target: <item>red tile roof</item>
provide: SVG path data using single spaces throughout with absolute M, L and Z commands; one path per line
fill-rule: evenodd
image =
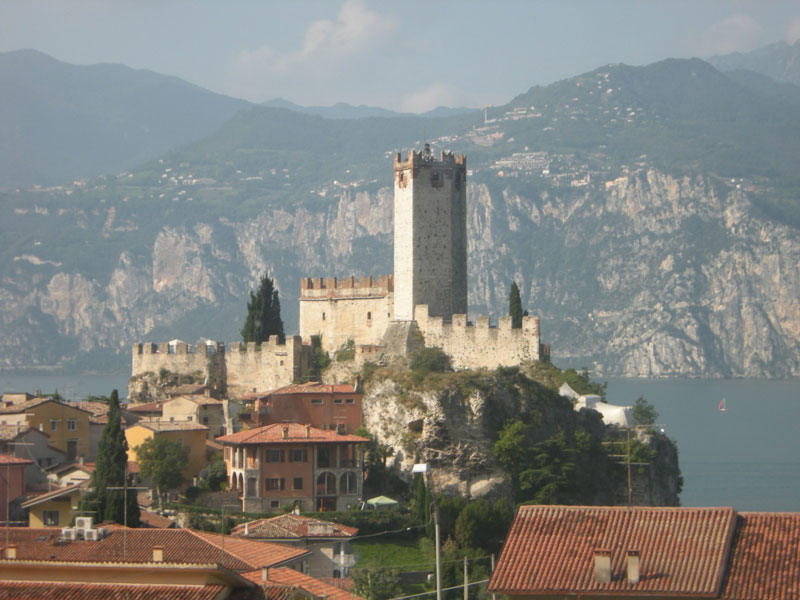
M 727 574 L 720 599 L 772 600 L 797 600 L 800 596 L 800 513 L 739 513 L 737 521 L 736 532 L 729 561 Z
M 43 494 L 38 495 L 22 503 L 22 508 L 27 508 L 34 505 L 60 497 L 69 495 L 74 492 L 89 488 L 88 487 L 90 482 L 88 479 L 79 483 L 71 485 L 65 487 L 57 488 Z
M 173 600 L 217 600 L 225 587 L 221 585 L 206 585 L 202 586 L 123 584 L 12 581 L 0 581 L 0 600 L 23 598 L 46 598 L 50 600 L 162 600 L 166 598 Z
M 259 428 L 245 430 L 237 433 L 215 438 L 218 443 L 226 444 L 290 443 L 307 442 L 318 443 L 363 443 L 369 441 L 365 438 L 349 434 L 340 434 L 333 430 L 324 430 L 296 423 L 279 423 L 264 426 Z M 283 434 L 284 428 L 288 429 L 288 436 L 284 439 Z M 309 430 L 309 437 L 305 436 L 307 426 Z
M 62 405 L 63 407 L 81 411 L 92 415 L 91 411 L 79 406 L 72 406 L 71 403 L 57 401 L 48 397 L 40 397 L 29 400 L 11 404 L 10 406 L 0 406 L 0 413 L 5 414 L 15 414 L 25 412 L 42 404 L 51 402 Z
M 188 400 L 198 405 L 221 405 L 224 403 L 222 401 L 211 397 L 206 397 L 205 395 L 191 394 L 182 394 L 173 398 L 169 402 L 176 400 L 182 400 L 180 399 Z
M 355 595 L 350 592 L 289 568 L 269 568 L 267 585 L 275 584 L 283 588 L 287 586 L 304 590 L 319 598 L 327 598 L 331 600 L 360 600 L 360 597 Z M 256 583 L 262 584 L 262 570 L 242 574 L 248 579 Z
M 24 465 L 33 464 L 33 460 L 27 459 L 5 454 L 0 454 L 0 465 Z
M 250 393 L 239 397 L 242 400 L 252 400 L 274 395 L 299 394 L 352 394 L 357 393 L 353 385 L 347 384 L 326 384 L 318 382 L 308 382 L 300 384 L 291 384 L 271 391 Z
M 271 518 L 253 521 L 246 524 L 237 525 L 232 531 L 232 535 L 250 538 L 265 539 L 277 539 L 319 537 L 327 538 L 338 537 L 351 537 L 359 533 L 357 528 L 341 525 L 333 522 L 320 520 L 305 516 L 292 514 L 286 514 Z
M 686 595 L 715 597 L 719 593 L 735 525 L 735 514 L 732 508 L 690 508 L 522 506 L 516 515 L 488 589 L 493 591 L 517 595 L 541 595 L 565 593 L 631 595 Z M 597 582 L 594 573 L 594 551 L 610 550 L 612 578 L 610 583 Z M 625 557 L 628 550 L 640 551 L 640 576 L 639 583 L 629 583 L 625 575 Z
M 139 413 L 162 412 L 163 408 L 163 402 L 152 402 L 150 403 L 131 403 L 123 406 L 124 409 L 130 412 Z
M 141 526 L 143 527 L 159 529 L 167 528 L 171 528 L 176 525 L 173 520 L 154 512 L 144 510 L 140 510 L 140 516 Z
M 34 432 L 45 437 L 50 438 L 47 434 L 38 430 L 39 429 L 29 428 L 26 424 L 0 425 L 0 441 L 11 441 L 30 432 Z
M 153 546 L 163 547 L 163 563 L 192 565 L 217 563 L 235 572 L 242 573 L 266 566 L 281 565 L 308 554 L 307 550 L 282 545 L 246 540 L 226 536 L 223 552 L 220 535 L 184 529 L 129 529 L 109 527 L 106 535 L 97 541 L 83 541 L 61 542 L 61 528 L 8 528 L 9 543 L 17 545 L 17 559 L 22 560 L 94 563 L 153 563 Z M 0 545 L 5 539 L 0 537 Z

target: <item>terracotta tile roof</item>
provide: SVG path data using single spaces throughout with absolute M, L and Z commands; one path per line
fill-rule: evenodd
M 124 409 L 130 412 L 137 413 L 147 413 L 156 412 L 160 413 L 163 409 L 163 402 L 152 402 L 150 403 L 130 403 L 126 405 L 122 405 Z
M 739 513 L 732 551 L 729 559 L 727 573 L 720 598 L 727 599 L 768 600 L 797 600 L 800 596 L 800 513 Z
M 84 464 L 76 463 L 62 464 L 57 466 L 56 468 L 50 469 L 50 472 L 60 476 L 70 471 L 79 470 L 88 473 L 93 473 L 96 467 L 95 462 L 85 462 Z
M 46 598 L 50 600 L 161 600 L 165 598 L 172 600 L 216 600 L 225 588 L 221 585 L 153 585 L 50 582 L 0 581 L 0 600 L 15 598 Z
M 268 588 L 275 584 L 282 588 L 288 586 L 301 589 L 319 598 L 325 597 L 331 600 L 360 600 L 360 597 L 355 595 L 348 591 L 329 584 L 319 579 L 304 574 L 289 568 L 268 568 Z M 244 577 L 258 584 L 262 584 L 262 570 L 243 573 Z
M 107 415 L 109 409 L 109 405 L 103 402 L 89 401 L 68 401 L 64 404 L 90 412 L 94 417 Z
M 188 400 L 198 405 L 221 405 L 224 403 L 222 401 L 214 398 L 208 397 L 204 395 L 190 394 L 182 394 L 175 397 L 169 401 L 183 399 Z
M 349 434 L 340 434 L 333 430 L 324 430 L 309 426 L 310 437 L 306 437 L 306 425 L 295 423 L 279 423 L 242 431 L 237 433 L 216 438 L 217 442 L 225 444 L 290 443 L 306 442 L 321 443 L 363 443 L 369 441 L 365 438 Z M 286 439 L 282 438 L 284 428 L 288 428 L 288 435 Z
M 9 441 L 15 439 L 26 431 L 31 430 L 26 426 L 19 426 L 14 424 L 12 425 L 0 425 L 0 441 Z
M 206 444 L 207 450 L 213 451 L 217 451 L 218 452 L 223 450 L 223 446 L 215 441 L 211 440 L 206 440 Z
M 26 508 L 55 498 L 69 495 L 76 491 L 87 489 L 91 480 L 88 479 L 79 483 L 60 488 L 57 488 L 43 494 L 38 495 L 22 503 L 21 507 Z
M 258 568 L 265 566 L 281 565 L 310 554 L 309 550 L 281 544 L 249 540 L 225 535 L 224 544 L 225 551 L 230 553 Z M 194 535 L 221 549 L 223 545 L 222 536 L 214 533 L 190 530 Z
M 359 533 L 357 528 L 341 525 L 333 522 L 320 520 L 305 516 L 292 514 L 286 514 L 271 518 L 253 521 L 246 524 L 237 525 L 232 531 L 232 535 L 250 538 L 267 539 L 279 539 L 317 537 L 329 538 L 336 537 L 351 537 Z M 248 533 L 244 535 L 247 528 Z
M 0 465 L 24 465 L 33 464 L 33 460 L 27 459 L 5 454 L 0 454 Z
M 689 595 L 714 597 L 719 593 L 735 524 L 735 514 L 732 508 L 692 508 L 521 506 L 509 532 L 496 570 L 489 584 L 489 590 L 510 594 L 539 595 L 566 593 L 630 595 Z M 594 572 L 594 554 L 597 549 L 611 551 L 611 583 L 596 582 Z M 625 575 L 626 553 L 629 549 L 640 551 L 640 581 L 635 584 L 629 583 Z
M 141 526 L 144 527 L 158 529 L 162 529 L 175 527 L 176 523 L 173 520 L 154 512 L 144 510 L 140 510 L 140 514 Z
M 0 414 L 14 414 L 27 411 L 40 405 L 46 403 L 51 402 L 90 414 L 92 412 L 84 408 L 76 406 L 72 406 L 73 403 L 64 402 L 60 402 L 48 397 L 41 397 L 25 401 L 12 404 L 11 406 L 0 405 Z
M 203 391 L 207 389 L 207 386 L 200 384 L 181 384 L 166 390 L 167 396 L 196 395 L 204 395 Z
M 318 382 L 308 382 L 300 384 L 291 384 L 274 390 L 263 392 L 256 392 L 240 396 L 239 399 L 244 400 L 253 400 L 275 395 L 298 394 L 352 394 L 357 393 L 353 385 L 347 384 L 325 384 Z
M 223 552 L 220 535 L 184 529 L 129 529 L 108 527 L 106 536 L 97 541 L 79 540 L 65 543 L 60 541 L 61 528 L 9 528 L 9 544 L 17 544 L 17 559 L 24 560 L 93 563 L 132 563 L 153 564 L 153 546 L 161 546 L 163 550 L 163 564 L 178 564 L 197 565 L 217 563 L 235 572 L 244 573 L 266 566 L 281 565 L 291 560 L 309 554 L 307 550 L 280 545 L 226 537 Z
M 354 583 L 350 576 L 345 578 L 317 578 L 321 581 L 328 584 L 333 586 L 344 590 L 351 591 L 353 587 Z
M 141 421 L 132 427 L 140 426 L 155 432 L 188 431 L 192 431 L 201 430 L 205 431 L 209 428 L 194 422 L 182 421 Z

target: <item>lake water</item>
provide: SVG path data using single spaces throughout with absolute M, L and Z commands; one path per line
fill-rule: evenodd
M 642 394 L 660 412 L 658 421 L 669 437 L 677 441 L 684 484 L 681 501 L 684 506 L 732 506 L 738 510 L 779 511 L 800 511 L 800 380 L 683 380 L 612 379 L 608 381 L 608 401 L 615 404 L 631 404 Z M 84 398 L 88 395 L 108 395 L 115 387 L 123 398 L 127 394 L 128 373 L 72 376 L 46 375 L 12 375 L 0 373 L 0 391 L 40 391 L 51 394 L 56 389 L 68 399 Z M 728 411 L 721 413 L 717 409 L 722 397 L 726 398 Z
M 614 404 L 632 404 L 641 394 L 654 405 L 659 413 L 658 423 L 664 427 L 666 434 L 677 442 L 684 481 L 681 503 L 685 506 L 732 506 L 738 510 L 777 511 L 800 511 L 800 380 L 673 380 L 617 379 L 608 381 L 607 400 Z M 727 411 L 719 413 L 718 406 L 723 396 L 726 400 Z

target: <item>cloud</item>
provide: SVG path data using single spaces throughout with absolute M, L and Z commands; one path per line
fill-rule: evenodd
M 786 32 L 786 41 L 791 44 L 793 44 L 799 40 L 800 40 L 800 17 L 795 17 L 797 18 L 792 19 L 787 27 Z
M 716 54 L 728 54 L 734 52 L 747 52 L 756 48 L 759 44 L 762 33 L 762 27 L 755 19 L 743 14 L 735 14 L 714 24 L 703 32 L 697 41 L 697 53 L 702 56 L 708 56 Z
M 359 58 L 365 56 L 375 45 L 385 42 L 387 35 L 395 29 L 393 21 L 367 8 L 362 0 L 346 0 L 335 20 L 318 20 L 311 23 L 306 30 L 302 46 L 294 51 L 280 52 L 268 44 L 253 50 L 244 50 L 233 60 L 230 71 L 234 86 L 240 94 L 253 100 L 262 101 L 276 95 L 293 96 L 297 98 L 297 89 L 308 89 L 312 80 L 318 89 L 327 80 L 339 79 L 343 74 L 350 76 Z
M 451 86 L 440 83 L 436 83 L 412 93 L 404 97 L 399 108 L 405 112 L 419 113 L 434 109 L 440 106 L 452 106 L 456 99 L 457 95 Z

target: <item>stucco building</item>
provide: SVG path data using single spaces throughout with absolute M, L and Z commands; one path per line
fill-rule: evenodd
M 223 445 L 230 490 L 239 492 L 242 502 L 242 510 L 257 512 L 273 511 L 287 505 L 297 507 L 302 511 L 345 510 L 359 501 L 363 483 L 363 452 L 361 446 L 369 440 L 361 437 L 294 423 L 268 425 L 217 438 L 217 442 Z
M 184 480 L 190 481 L 200 472 L 206 463 L 206 451 L 207 427 L 196 423 L 188 422 L 148 421 L 141 421 L 135 425 L 125 430 L 125 435 L 128 446 L 128 457 L 130 461 L 138 462 L 136 448 L 148 439 L 159 437 L 178 443 L 189 450 L 188 464 L 183 473 Z

